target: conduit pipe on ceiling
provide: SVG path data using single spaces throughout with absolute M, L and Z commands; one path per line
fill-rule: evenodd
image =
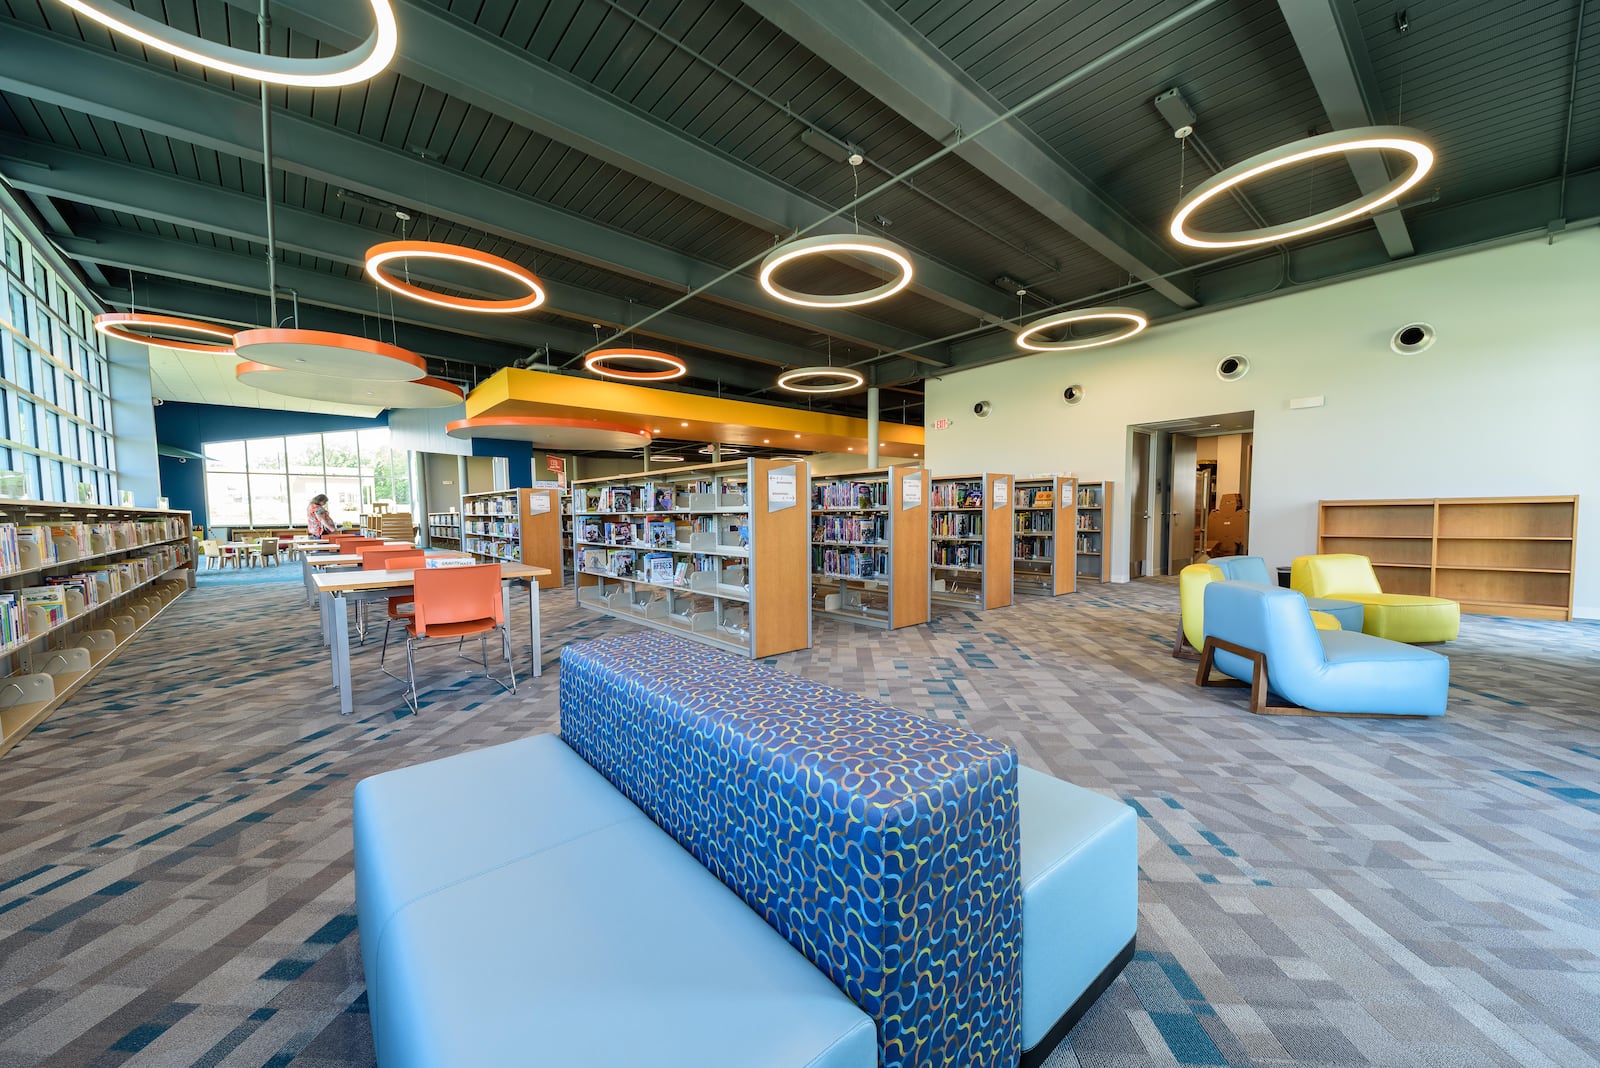
M 927 157 L 804 227 L 797 228 L 792 237 L 804 236 L 927 168 L 965 144 L 1154 40 L 1165 36 L 1193 17 L 1218 4 L 1221 0 L 1195 0 L 1177 12 L 1065 75 L 969 132 L 963 131 Z M 649 322 L 700 295 L 721 282 L 759 263 L 767 253 L 763 251 L 738 264 L 598 343 L 601 346 L 620 339 Z

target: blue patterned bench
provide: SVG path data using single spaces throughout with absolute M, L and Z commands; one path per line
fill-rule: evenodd
M 877 1021 L 883 1066 L 1038 1064 L 1132 956 L 1137 904 L 1136 820 L 1128 806 L 1036 772 L 1018 770 L 1013 749 L 973 733 L 666 635 L 646 632 L 567 646 L 561 660 L 561 733 L 566 741 L 790 941 Z

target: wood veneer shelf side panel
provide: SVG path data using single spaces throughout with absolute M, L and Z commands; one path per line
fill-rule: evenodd
M 549 569 L 550 574 L 536 579 L 540 589 L 561 588 L 564 584 L 563 568 L 564 552 L 561 518 L 561 504 L 559 492 L 553 489 L 525 489 L 519 492 L 522 514 L 520 522 L 522 563 Z M 544 496 L 547 506 L 542 513 L 533 507 L 534 497 Z
M 1099 579 L 1102 583 L 1109 583 L 1111 578 L 1111 551 L 1113 532 L 1113 482 L 1109 480 L 1103 482 L 1101 519 L 1103 531 L 1100 541 L 1101 545 L 1099 563 L 1100 570 Z
M 931 489 L 928 471 L 920 466 L 890 466 L 889 471 L 891 598 L 890 629 L 925 624 L 930 620 L 930 575 L 929 504 Z M 920 503 L 905 509 L 905 482 L 909 478 L 920 491 Z
M 810 512 L 809 466 L 801 461 L 752 460 L 747 497 L 752 534 L 750 567 L 752 576 L 751 599 L 752 655 L 759 658 L 809 647 L 810 639 Z M 788 469 L 794 477 L 795 503 L 776 511 L 769 510 L 769 473 Z
M 1076 592 L 1076 575 L 1074 541 L 1077 519 L 1076 499 L 1077 480 L 1070 477 L 1056 477 L 1055 488 L 1057 507 L 1054 523 L 1056 534 L 1053 546 L 1052 575 L 1055 595 L 1070 594 Z
M 984 477 L 986 510 L 984 537 L 984 578 L 983 607 L 988 609 L 1010 606 L 1013 600 L 1014 560 L 1014 480 L 1010 474 L 987 473 Z

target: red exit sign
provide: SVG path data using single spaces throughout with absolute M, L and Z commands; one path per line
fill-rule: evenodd
M 949 428 L 952 424 L 952 420 L 947 418 L 941 418 L 933 421 L 931 425 L 931 429 L 936 430 L 943 430 Z

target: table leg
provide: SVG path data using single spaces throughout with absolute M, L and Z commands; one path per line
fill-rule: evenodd
M 336 651 L 333 638 L 333 593 L 319 593 L 318 606 L 323 645 L 328 651 L 332 682 L 337 686 L 339 679 L 339 671 Z
M 530 635 L 530 643 L 532 654 L 532 675 L 536 678 L 542 676 L 542 655 L 539 587 L 537 579 L 531 579 L 527 582 L 529 593 Z
M 308 606 L 315 604 L 316 596 L 316 590 L 312 579 L 313 571 L 310 561 L 310 554 L 303 554 L 301 559 L 303 574 L 303 578 L 307 593 L 307 602 Z
M 349 638 L 349 610 L 347 597 L 339 593 L 332 598 L 337 603 L 337 611 L 334 615 L 333 653 L 336 685 L 339 691 L 340 715 L 349 715 L 353 709 L 351 670 Z

